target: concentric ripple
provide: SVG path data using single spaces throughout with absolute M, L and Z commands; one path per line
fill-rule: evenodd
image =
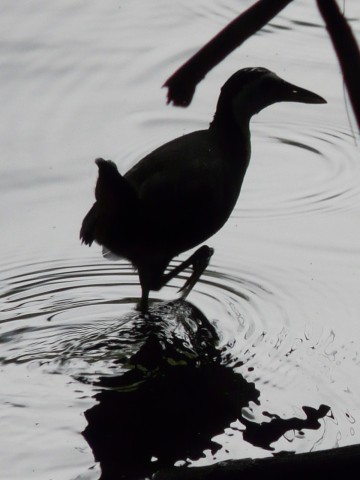
M 307 214 L 326 213 L 357 208 L 360 191 L 360 166 L 357 147 L 350 132 L 312 127 L 308 129 L 298 125 L 277 124 L 272 126 L 256 126 L 256 148 L 253 152 L 252 159 L 244 184 L 237 212 L 238 216 L 252 218 L 302 215 Z
M 302 406 L 318 409 L 320 405 L 328 405 L 332 412 L 323 420 L 322 429 L 284 438 L 271 446 L 277 450 L 307 451 L 312 448 L 334 447 L 342 439 L 358 439 L 356 399 L 359 392 L 354 387 L 353 379 L 358 373 L 360 354 L 351 343 L 341 345 L 333 330 L 318 327 L 306 318 L 307 310 L 286 285 L 286 272 L 278 271 L 239 270 L 221 266 L 207 270 L 189 298 L 203 313 L 214 327 L 219 337 L 218 347 L 224 364 L 242 375 L 260 391 L 260 405 L 251 404 L 243 411 L 248 421 L 260 423 L 266 420 L 265 412 L 287 418 L 302 415 Z M 126 263 L 87 259 L 82 262 L 70 260 L 34 262 L 25 265 L 9 264 L 3 272 L 4 282 L 0 297 L 2 303 L 0 340 L 2 368 L 24 367 L 31 371 L 68 376 L 92 384 L 100 377 L 127 372 L 127 361 L 134 356 L 142 344 L 142 333 L 136 326 L 140 316 L 134 309 L 140 293 L 137 276 Z M 212 458 L 205 456 L 206 463 L 228 458 L 241 458 L 250 454 L 262 455 L 260 448 L 244 442 L 242 435 L 245 427 L 238 422 L 224 431 L 216 440 L 222 446 Z M 160 299 L 173 298 L 188 273 L 184 273 L 156 296 Z M 305 288 L 299 279 L 298 291 Z M 334 396 L 334 383 L 338 386 Z
M 276 271 L 257 273 L 222 268 L 221 270 L 209 270 L 197 287 L 200 295 L 196 300 L 205 309 L 212 312 L 214 324 L 220 333 L 220 345 L 225 363 L 255 385 L 261 392 L 260 405 L 251 404 L 243 413 L 254 423 L 268 422 L 267 415 L 278 415 L 284 419 L 304 415 L 303 406 L 314 408 L 324 405 L 330 406 L 330 412 L 323 421 L 320 430 L 313 432 L 305 431 L 287 435 L 272 446 L 275 450 L 308 451 L 314 449 L 333 448 L 343 441 L 355 443 L 360 433 L 358 429 L 359 413 L 356 405 L 357 377 L 360 365 L 360 353 L 356 348 L 354 342 L 345 336 L 345 340 L 329 326 L 317 324 L 308 312 L 308 304 L 303 304 L 301 292 L 305 293 L 306 287 L 299 272 L 298 284 L 289 288 L 286 272 Z M 237 422 L 215 440 L 224 447 L 214 455 L 206 455 L 206 459 L 193 463 L 199 465 L 231 458 L 241 458 L 251 455 L 261 455 L 259 450 L 244 443 L 242 437 L 245 426 Z M 331 292 L 326 284 L 318 284 L 312 298 L 306 297 L 313 307 L 318 302 L 324 308 L 322 297 L 336 295 L 336 289 Z M 338 315 L 346 315 L 346 310 L 339 307 Z M 294 296 L 294 289 L 299 295 Z M 329 318 L 331 313 L 329 305 Z
M 36 362 L 42 364 L 53 363 L 59 365 L 69 359 L 67 350 L 75 351 L 75 345 L 99 342 L 101 338 L 109 338 L 112 329 L 106 319 L 119 320 L 121 313 L 130 311 L 136 301 L 132 298 L 136 283 L 135 276 L 128 265 L 97 264 L 89 262 L 80 265 L 70 261 L 49 262 L 19 266 L 12 271 L 8 269 L 6 273 L 5 288 L 0 296 L 3 301 L 1 319 L 2 363 L 21 363 Z M 113 322 L 113 329 L 118 328 L 129 319 Z M 89 356 L 88 363 L 95 361 Z

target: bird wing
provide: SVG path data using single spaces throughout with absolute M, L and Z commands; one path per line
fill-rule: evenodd
M 223 164 L 219 159 L 219 154 L 217 146 L 212 144 L 207 131 L 198 131 L 176 139 L 155 150 L 133 167 L 125 176 L 136 188 L 142 207 L 143 216 L 148 219 L 147 225 L 155 232 L 159 231 L 158 237 L 162 237 L 164 242 L 183 243 L 185 239 L 184 230 L 190 243 L 195 244 L 207 238 L 220 228 L 226 219 L 221 209 L 223 202 L 224 171 Z

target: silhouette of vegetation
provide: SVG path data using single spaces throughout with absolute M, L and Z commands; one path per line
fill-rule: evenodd
M 260 0 L 254 5 L 237 17 L 204 46 L 172 75 L 166 81 L 164 85 L 168 88 L 168 102 L 178 106 L 189 106 L 198 83 L 204 78 L 206 74 L 236 48 L 253 35 L 265 25 L 293 0 Z M 316 0 L 320 13 L 324 20 L 340 64 L 347 89 L 357 122 L 360 130 L 360 51 L 353 33 L 348 23 L 339 8 L 335 0 Z

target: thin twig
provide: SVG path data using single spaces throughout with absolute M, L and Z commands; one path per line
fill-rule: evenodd
M 360 130 L 360 51 L 353 33 L 349 25 L 340 10 L 335 0 L 317 0 L 318 7 L 326 25 L 340 64 L 349 96 L 359 128 Z
M 183 65 L 170 77 L 166 81 L 164 86 L 168 88 L 168 103 L 172 102 L 178 106 L 189 106 L 195 91 L 196 85 L 204 78 L 206 74 L 236 48 L 265 25 L 293 0 L 260 0 L 230 23 Z

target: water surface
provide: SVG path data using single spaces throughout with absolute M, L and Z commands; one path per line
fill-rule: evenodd
M 100 473 L 87 437 L 81 434 L 110 401 L 103 393 L 116 387 L 119 426 L 127 416 L 136 432 L 136 409 L 131 416 L 128 391 L 146 392 L 148 378 L 132 359 L 138 351 L 147 353 L 144 339 L 156 332 L 162 353 L 176 370 L 166 370 L 167 382 L 155 384 L 164 397 L 163 410 L 174 400 L 169 386 L 185 385 L 184 412 L 171 411 L 166 419 L 154 416 L 165 440 L 156 433 L 149 414 L 142 408 L 148 437 L 124 471 L 129 479 L 137 457 L 143 452 L 144 477 L 165 463 L 203 465 L 226 459 L 267 456 L 282 451 L 304 452 L 360 443 L 359 375 L 360 371 L 360 169 L 358 141 L 349 121 L 340 70 L 314 2 L 296 0 L 265 28 L 211 72 L 199 86 L 188 110 L 166 106 L 163 83 L 190 55 L 251 2 L 221 1 L 121 1 L 97 2 L 33 0 L 24 4 L 3 0 L 0 23 L 4 38 L 0 45 L 2 118 L 0 123 L 1 161 L 0 337 L 1 415 L 0 464 L 4 479 L 97 479 Z M 99 247 L 82 248 L 77 238 L 81 220 L 92 202 L 96 171 L 93 161 L 98 156 L 114 160 L 123 173 L 147 152 L 176 136 L 205 127 L 211 119 L 220 87 L 235 70 L 247 66 L 265 66 L 287 79 L 326 97 L 328 105 L 275 105 L 252 120 L 252 159 L 237 207 L 224 229 L 208 242 L 216 252 L 207 271 L 184 305 L 156 306 L 156 317 L 165 320 L 149 327 L 134 310 L 140 294 L 137 276 L 128 264 L 103 260 Z M 203 441 L 192 444 L 193 431 L 187 430 L 189 450 L 176 441 L 176 429 L 197 415 Z M 344 8 L 356 35 L 360 39 L 360 6 L 356 0 L 346 0 Z M 286 425 L 278 438 L 265 438 L 264 427 L 258 440 L 256 426 L 280 420 Z M 183 275 L 152 297 L 162 301 L 173 300 L 187 275 Z M 194 407 L 210 398 L 217 402 L 217 416 L 209 423 L 210 413 Z M 318 416 L 318 428 L 309 428 L 308 414 Z M 190 375 L 176 364 L 187 357 Z M 230 392 L 231 405 L 220 392 Z M 202 386 L 191 395 L 192 384 Z

